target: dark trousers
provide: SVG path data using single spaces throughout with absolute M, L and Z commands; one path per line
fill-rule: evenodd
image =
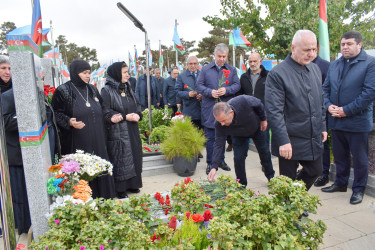
M 199 130 L 203 129 L 203 127 L 201 123 L 201 120 L 192 120 L 192 122 Z
M 174 117 L 176 112 L 177 112 L 177 109 L 178 111 L 177 105 L 169 105 L 169 108 L 172 109 L 172 113 L 171 117 Z
M 295 181 L 296 177 L 296 176 L 298 165 L 301 164 L 303 168 L 300 174 L 299 179 L 301 179 L 306 185 L 307 190 L 309 190 L 315 181 L 320 175 L 322 171 L 322 157 L 317 158 L 319 159 L 306 161 L 304 160 L 288 160 L 282 157 L 279 157 L 279 167 L 280 175 L 283 175 L 288 177 Z
M 231 136 L 227 136 L 226 142 L 227 140 L 228 145 L 231 145 L 232 144 L 232 140 Z
M 245 165 L 245 161 L 247 157 L 249 144 L 248 145 L 249 137 L 232 136 L 233 149 L 234 153 L 234 163 L 236 176 L 240 181 L 238 182 L 247 187 L 247 182 Z M 258 129 L 253 136 L 251 136 L 258 151 L 259 156 L 261 161 L 262 168 L 267 179 L 270 179 L 274 177 L 274 173 L 271 157 L 270 151 L 265 138 L 265 133 Z
M 351 154 L 353 159 L 354 179 L 352 187 L 353 192 L 364 192 L 367 183 L 368 175 L 368 167 L 369 163 L 368 156 L 368 144 L 369 132 L 347 132 L 335 130 L 331 130 L 332 144 L 332 149 L 334 157 L 334 161 L 336 166 L 336 176 L 335 185 L 342 187 L 347 186 L 350 174 Z
M 322 176 L 329 176 L 330 164 L 330 146 L 328 138 L 327 139 L 324 143 L 323 160 L 323 169 Z M 326 128 L 328 133 L 328 123 L 326 123 Z M 327 116 L 330 114 L 327 113 L 326 117 L 326 121 L 328 118 Z
M 213 152 L 213 148 L 215 140 L 215 129 L 204 127 L 204 131 L 207 139 L 206 146 L 206 160 L 207 164 L 211 165 L 212 161 Z M 223 152 L 224 152 L 222 156 L 219 157 L 221 157 L 220 162 L 224 162 L 225 155 L 225 143 L 223 146 Z

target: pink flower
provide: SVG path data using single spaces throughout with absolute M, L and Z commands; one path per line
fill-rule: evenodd
M 82 246 L 81 245 L 80 250 L 85 250 L 85 248 L 86 247 Z
M 65 174 L 70 174 L 74 172 L 78 172 L 80 169 L 80 164 L 78 162 L 72 161 L 65 161 L 61 163 L 63 164 L 61 168 L 62 172 L 67 173 Z
M 61 222 L 58 220 L 54 220 L 54 221 L 56 224 L 57 225 Z
M 100 245 L 100 250 L 104 250 L 106 248 L 102 245 Z

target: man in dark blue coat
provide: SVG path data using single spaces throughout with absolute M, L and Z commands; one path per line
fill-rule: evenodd
M 145 74 L 141 75 L 137 80 L 136 85 L 136 96 L 140 103 L 143 110 L 147 108 L 148 108 L 148 104 L 147 83 L 147 77 L 146 75 L 147 73 L 145 68 Z M 156 109 L 160 104 L 159 89 L 154 77 L 150 75 L 150 83 L 151 101 L 151 105 L 153 105 Z
M 227 102 L 220 102 L 216 104 L 213 109 L 213 114 L 216 120 L 215 125 L 215 131 L 216 133 L 214 147 L 212 167 L 208 176 L 209 180 L 214 181 L 214 177 L 220 164 L 220 156 L 223 152 L 226 138 L 229 134 L 232 138 L 234 154 L 234 165 L 237 178 L 242 185 L 246 186 L 247 182 L 245 166 L 245 161 L 247 157 L 249 138 L 252 138 L 257 148 L 258 152 L 265 175 L 269 181 L 274 176 L 274 172 L 269 148 L 265 140 L 265 136 L 264 132 L 267 128 L 267 122 L 264 107 L 260 100 L 254 97 L 245 95 L 240 95 Z
M 198 59 L 194 56 L 189 56 L 187 60 L 187 67 L 189 68 L 179 75 L 177 79 L 175 88 L 176 90 L 177 96 L 182 102 L 182 107 L 183 107 L 182 111 L 185 116 L 190 116 L 192 121 L 198 128 L 202 129 L 201 120 L 201 107 L 200 100 L 202 99 L 202 95 L 197 93 L 195 89 L 195 84 L 200 72 L 198 69 Z
M 175 86 L 176 84 L 176 80 L 179 74 L 179 71 L 177 67 L 173 67 L 169 77 L 164 81 L 163 90 L 163 96 L 165 105 L 169 105 L 167 106 L 172 109 L 173 113 L 172 114 L 173 117 L 176 111 L 177 113 L 177 104 L 179 104 L 179 102 L 177 99 Z
M 240 88 L 240 84 L 235 67 L 227 64 L 226 62 L 229 50 L 226 44 L 221 43 L 216 46 L 214 53 L 215 60 L 202 68 L 196 83 L 196 89 L 198 93 L 202 94 L 201 119 L 207 139 L 206 148 L 207 165 L 206 174 L 210 172 L 213 159 L 213 147 L 215 140 L 215 119 L 212 112 L 214 104 L 221 101 L 228 101 L 233 98 Z M 229 166 L 224 161 L 224 153 L 218 157 L 220 157 L 220 166 L 223 170 L 230 171 Z M 223 76 L 227 75 L 225 82 L 220 87 L 219 84 Z M 229 71 L 229 74 L 225 74 L 223 70 L 227 72 Z
M 350 199 L 350 204 L 357 204 L 362 202 L 368 176 L 368 167 L 369 163 L 368 158 L 368 143 L 369 133 L 373 128 L 373 102 L 375 99 L 375 58 L 366 54 L 362 47 L 362 35 L 357 31 L 350 31 L 343 34 L 341 38 L 341 49 L 342 57 L 331 63 L 327 76 L 323 86 L 325 106 L 330 114 L 328 126 L 331 130 L 334 160 L 336 167 L 336 178 L 334 183 L 331 187 L 321 188 L 325 192 L 346 192 L 350 173 L 351 155 L 353 160 L 354 178 L 352 189 L 353 193 Z

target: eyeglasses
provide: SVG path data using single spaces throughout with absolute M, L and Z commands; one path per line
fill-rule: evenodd
M 188 65 L 198 65 L 198 63 L 188 63 Z

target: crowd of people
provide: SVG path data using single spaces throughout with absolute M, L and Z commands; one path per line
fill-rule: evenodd
M 168 78 L 164 79 L 157 68 L 153 76 L 150 69 L 136 79 L 130 76 L 126 62 L 117 62 L 108 67 L 106 83 L 100 92 L 90 83 L 90 64 L 83 60 L 75 60 L 70 65 L 71 80 L 58 87 L 53 96 L 50 111 L 52 115 L 50 140 L 59 146 L 52 149 L 58 154 L 68 154 L 80 149 L 111 161 L 114 167 L 114 174 L 101 176 L 90 183 L 94 197 L 113 198 L 126 198 L 128 192 L 138 193 L 142 187 L 142 147 L 137 123 L 142 119 L 142 111 L 148 107 L 148 100 L 156 108 L 167 106 L 175 112 L 180 108 L 184 115 L 190 117 L 194 125 L 203 130 L 206 137 L 206 171 L 209 180 L 214 181 L 219 168 L 226 171 L 231 170 L 225 161 L 225 143 L 229 142 L 229 151 L 233 148 L 235 174 L 245 188 L 247 183 L 245 162 L 251 138 L 256 146 L 264 174 L 268 181 L 275 176 L 271 155 L 278 157 L 279 173 L 294 179 L 303 180 L 308 191 L 312 185 L 323 186 L 327 185 L 330 163 L 330 150 L 327 138 L 328 130 L 331 130 L 332 148 L 336 170 L 336 179 L 332 186 L 321 188 L 323 192 L 347 192 L 352 155 L 354 172 L 353 193 L 350 199 L 351 205 L 362 202 L 367 180 L 368 166 L 368 137 L 373 128 L 373 102 L 375 98 L 375 60 L 362 49 L 362 35 L 356 31 L 347 32 L 341 36 L 341 57 L 331 63 L 320 58 L 317 53 L 317 40 L 315 34 L 308 30 L 298 30 L 291 41 L 291 52 L 284 61 L 269 71 L 262 66 L 262 56 L 256 52 L 251 53 L 248 59 L 249 69 L 238 78 L 236 68 L 227 63 L 229 48 L 223 43 L 216 45 L 213 62 L 206 62 L 202 69 L 198 69 L 198 58 L 189 55 L 186 62 L 186 70 L 180 73 L 178 67 L 173 67 Z M 0 76 L 1 100 L 8 151 L 12 191 L 16 222 L 21 234 L 31 225 L 18 135 L 9 59 L 4 56 L 0 56 Z M 150 74 L 150 92 L 147 86 L 147 74 Z

